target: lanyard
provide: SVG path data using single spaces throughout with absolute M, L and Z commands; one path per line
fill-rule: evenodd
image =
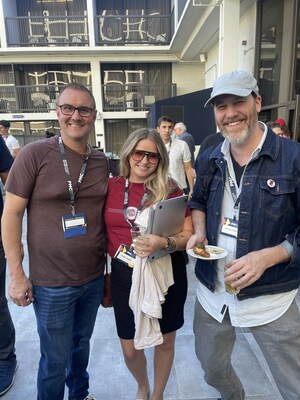
M 59 136 L 58 139 L 59 147 L 63 163 L 65 173 L 67 181 L 68 190 L 70 199 L 70 206 L 72 215 L 75 215 L 75 197 L 78 191 L 86 171 L 88 159 L 90 157 L 87 155 L 81 167 L 77 181 L 77 186 L 75 192 L 74 192 L 70 173 L 68 163 L 66 157 L 64 145 L 61 136 Z
M 125 182 L 124 200 L 123 207 L 123 214 L 126 221 L 130 226 L 131 228 L 133 225 L 129 220 L 127 216 L 127 211 L 129 199 L 129 179 L 126 179 Z M 135 218 L 136 219 L 139 215 L 140 214 L 144 204 L 147 197 L 147 193 L 145 191 L 138 207 L 137 212 Z
M 237 197 L 237 194 L 236 187 L 233 180 L 230 175 L 229 170 L 227 165 L 227 171 L 228 175 L 229 185 L 231 193 L 232 198 L 234 202 L 234 214 L 233 219 L 236 220 L 236 216 L 238 211 L 240 200 L 240 193 Z

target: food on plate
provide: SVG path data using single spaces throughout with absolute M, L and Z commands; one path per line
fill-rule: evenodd
M 207 246 L 206 249 L 209 253 L 213 255 L 217 255 L 221 254 L 225 252 L 225 250 L 221 248 L 215 248 Z
M 205 246 L 204 243 L 200 242 L 197 242 L 193 248 L 194 253 L 201 256 L 206 258 L 210 258 L 210 253 L 207 251 Z

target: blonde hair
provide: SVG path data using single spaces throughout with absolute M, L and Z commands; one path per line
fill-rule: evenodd
M 130 167 L 129 160 L 131 156 L 131 152 L 135 149 L 137 145 L 141 140 L 146 139 L 153 141 L 157 148 L 160 158 L 156 168 L 150 176 L 144 181 L 144 187 L 148 194 L 147 199 L 147 204 L 148 206 L 156 203 L 161 200 L 165 199 L 173 188 L 171 190 L 168 177 L 169 159 L 168 154 L 165 146 L 159 134 L 155 129 L 147 128 L 142 128 L 132 132 L 125 142 L 120 153 L 120 175 L 128 179 L 130 175 Z

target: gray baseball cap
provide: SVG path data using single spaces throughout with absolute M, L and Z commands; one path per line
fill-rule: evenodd
M 249 95 L 253 92 L 257 95 L 259 95 L 259 90 L 257 84 L 257 80 L 253 76 L 246 72 L 241 70 L 237 70 L 223 75 L 217 78 L 214 83 L 212 93 L 211 91 L 211 96 L 204 106 L 205 107 L 214 102 L 214 99 L 218 96 L 226 94 L 230 95 L 234 95 L 238 96 L 245 97 Z

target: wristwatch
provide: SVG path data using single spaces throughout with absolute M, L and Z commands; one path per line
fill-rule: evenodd
M 167 251 L 172 244 L 171 240 L 168 236 L 166 239 L 167 240 L 167 244 L 164 246 L 163 250 Z
M 166 240 L 167 240 L 167 244 L 166 245 L 162 250 L 167 254 L 174 253 L 172 252 L 176 251 L 177 247 L 176 242 L 169 237 L 167 237 Z

